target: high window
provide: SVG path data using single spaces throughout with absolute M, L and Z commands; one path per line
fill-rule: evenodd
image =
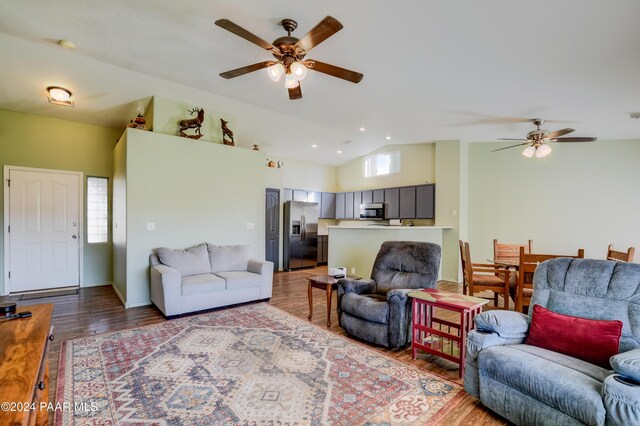
M 109 239 L 109 228 L 108 223 L 109 218 L 108 199 L 108 178 L 94 177 L 87 177 L 87 243 L 106 243 Z
M 399 150 L 394 152 L 389 152 L 376 154 L 366 157 L 365 162 L 365 177 L 381 176 L 400 172 L 400 164 L 401 156 Z

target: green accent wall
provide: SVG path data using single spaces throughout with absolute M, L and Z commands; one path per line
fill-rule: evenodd
M 640 181 L 640 140 L 623 141 L 599 141 L 591 143 L 552 144 L 553 152 L 545 159 L 527 158 L 521 155 L 522 147 L 491 153 L 493 149 L 504 147 L 507 143 L 474 143 L 469 145 L 469 240 L 473 262 L 480 262 L 493 257 L 492 239 L 496 238 L 504 243 L 523 243 L 532 238 L 535 253 L 576 254 L 579 248 L 584 248 L 586 258 L 605 259 L 608 244 L 613 244 L 619 250 L 626 251 L 628 246 L 640 246 L 640 222 L 638 218 L 640 199 L 637 186 Z
M 113 149 L 123 130 L 0 109 L 0 162 L 5 165 L 64 170 L 84 172 L 85 176 L 111 177 L 113 168 Z M 108 284 L 112 282 L 112 274 L 111 243 L 87 245 L 85 236 L 83 256 L 84 260 L 84 286 Z M 0 270 L 4 270 L 4 235 L 0 232 Z M 0 212 L 0 222 L 4 230 L 5 226 L 4 205 Z M 0 190 L 0 199 L 4 204 L 4 182 Z M 4 273 L 0 279 L 0 289 L 4 294 Z M 86 237 L 86 210 L 84 215 L 85 233 Z M 86 195 L 86 179 L 84 189 Z
M 114 151 L 116 165 L 114 193 L 114 229 L 117 235 L 115 239 L 115 286 L 127 307 L 150 304 L 148 256 L 157 247 L 184 248 L 204 242 L 222 245 L 249 244 L 251 258 L 264 259 L 265 245 L 265 153 L 256 151 L 127 128 L 126 134 Z M 146 230 L 149 222 L 155 223 L 155 230 Z

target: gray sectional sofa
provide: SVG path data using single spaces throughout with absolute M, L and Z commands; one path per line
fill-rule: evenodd
M 208 243 L 204 243 L 185 249 L 158 248 L 149 256 L 150 268 L 151 300 L 167 317 L 245 302 L 270 299 L 272 294 L 273 262 L 249 259 L 249 246 L 240 245 L 220 246 Z

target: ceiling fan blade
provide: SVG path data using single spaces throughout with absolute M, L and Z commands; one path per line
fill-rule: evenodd
M 218 74 L 222 77 L 228 79 L 236 77 L 268 67 L 276 63 L 277 62 L 271 61 L 265 61 L 258 63 L 239 68 Z
M 230 21 L 226 19 L 220 19 L 215 21 L 215 25 L 227 30 L 251 42 L 266 50 L 279 51 L 275 47 L 266 41 L 255 35 L 245 29 Z
M 575 131 L 575 129 L 568 128 L 564 128 L 559 130 L 548 133 L 544 136 L 544 138 L 549 139 L 554 139 L 558 137 Z
M 498 140 L 516 141 L 525 141 L 528 139 L 516 138 L 498 138 Z
M 298 48 L 306 52 L 310 50 L 343 28 L 343 25 L 336 19 L 330 16 L 326 16 L 326 17 L 301 38 L 294 46 L 294 48 Z
M 501 148 L 490 151 L 492 152 L 496 152 L 498 151 L 507 149 L 520 146 L 527 145 L 530 143 L 528 141 L 520 144 L 513 145 L 506 147 Z
M 294 88 L 290 88 L 288 89 L 289 95 L 289 99 L 292 100 L 302 99 L 301 85 L 299 84 Z
M 339 78 L 355 83 L 359 83 L 363 79 L 363 74 L 332 65 L 324 63 L 319 61 L 313 60 L 309 60 L 302 62 L 307 68 Z
M 556 138 L 550 140 L 553 142 L 592 142 L 597 140 L 597 137 L 567 137 L 565 138 Z

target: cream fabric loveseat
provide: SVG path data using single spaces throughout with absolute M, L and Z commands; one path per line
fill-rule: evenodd
M 185 249 L 158 248 L 149 256 L 150 268 L 151 300 L 167 317 L 250 301 L 270 299 L 272 292 L 273 262 L 249 259 L 249 246 L 238 245 L 228 246 L 219 246 L 208 243 L 204 243 Z

